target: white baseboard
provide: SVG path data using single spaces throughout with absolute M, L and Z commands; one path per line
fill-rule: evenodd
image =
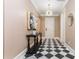
M 27 48 L 26 48 L 16 56 L 12 59 L 24 59 L 24 56 L 27 51 Z M 34 43 L 32 43 L 31 46 L 32 47 Z
M 27 48 L 25 49 L 12 59 L 22 59 L 19 57 L 22 57 L 23 55 L 23 58 L 27 50 Z
M 66 47 L 67 46 L 75 55 L 75 50 L 70 47 L 67 43 L 64 43 Z

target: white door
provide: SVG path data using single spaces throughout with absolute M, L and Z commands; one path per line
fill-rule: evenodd
M 55 18 L 53 17 L 45 17 L 45 37 L 48 38 L 53 38 L 54 36 L 55 23 Z

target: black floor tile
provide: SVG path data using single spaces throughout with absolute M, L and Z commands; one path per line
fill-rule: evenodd
M 63 50 L 64 52 L 69 53 L 69 51 L 67 50 Z
M 74 56 L 70 54 L 68 54 L 65 56 L 71 59 L 74 59 Z
M 49 53 L 45 55 L 48 59 L 49 58 L 53 57 L 53 55 Z
M 42 49 L 37 50 L 40 52 L 45 51 Z
M 58 53 L 62 51 L 58 49 L 55 49 L 57 50 L 53 50 Z
M 44 55 L 40 54 L 42 53 L 38 53 L 34 55 L 36 56 L 34 57 L 38 58 Z
M 60 48 L 66 49 L 66 47 L 62 47 Z
M 46 50 L 48 52 L 54 51 L 50 49 Z
M 64 57 L 64 56 L 60 54 L 58 54 L 54 55 L 60 59 Z

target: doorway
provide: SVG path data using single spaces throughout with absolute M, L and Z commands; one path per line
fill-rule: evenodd
M 53 17 L 45 17 L 45 38 L 53 38 L 54 37 L 55 27 L 55 18 Z

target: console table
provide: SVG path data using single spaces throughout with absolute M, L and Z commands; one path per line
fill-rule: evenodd
M 27 47 L 27 51 L 26 54 L 33 54 L 37 52 L 40 45 L 41 45 L 42 41 L 42 33 L 39 33 L 35 35 L 32 34 L 26 35 L 28 43 Z M 34 44 L 31 48 L 30 45 L 31 36 L 34 40 Z M 40 38 L 41 39 L 38 38 L 39 36 Z M 39 40 L 39 41 L 38 42 L 38 40 Z

